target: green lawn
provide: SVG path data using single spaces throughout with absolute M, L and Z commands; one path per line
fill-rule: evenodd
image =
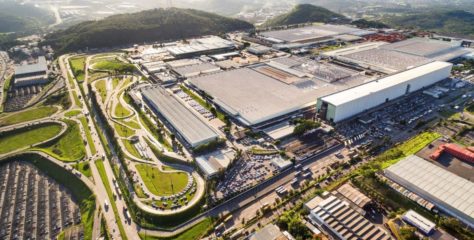
M 74 82 L 73 81 L 73 77 L 72 77 L 70 72 L 68 70 L 67 73 L 67 79 L 69 83 L 70 87 L 70 89 L 74 90 L 75 88 Z
M 123 118 L 131 115 L 131 111 L 128 108 L 124 107 L 120 101 L 118 101 L 115 107 L 114 115 L 119 118 Z
M 112 203 L 110 203 L 114 212 L 117 222 L 122 239 L 127 239 L 126 234 L 121 221 L 119 220 L 118 216 L 119 216 L 117 207 L 114 199 L 112 190 L 109 183 L 104 164 L 101 160 L 97 160 L 96 159 L 95 164 L 99 172 L 102 182 L 104 185 L 106 189 L 107 194 L 111 202 Z
M 144 164 L 140 164 L 136 166 L 136 167 L 140 175 L 149 191 L 154 194 L 158 196 L 167 196 L 172 195 L 181 191 L 186 187 L 188 180 L 187 174 L 182 172 L 174 173 L 165 173 L 161 171 L 157 168 L 149 165 Z
M 64 115 L 64 116 L 69 117 L 73 117 L 78 115 L 82 113 L 82 111 L 80 110 L 73 110 L 66 112 Z
M 127 72 L 131 72 L 135 69 L 134 65 L 127 63 L 114 59 L 108 59 L 97 62 L 92 67 L 92 68 L 98 70 L 109 71 L 123 73 Z
M 133 118 L 133 120 L 129 121 L 124 121 L 126 120 L 119 121 L 122 123 L 133 129 L 140 129 L 141 127 L 138 122 L 137 123 L 135 119 L 137 118 Z
M 42 150 L 55 157 L 63 161 L 71 162 L 79 160 L 85 157 L 85 148 L 83 140 L 80 133 L 79 125 L 75 121 L 69 120 L 63 120 L 68 124 L 68 129 L 64 135 L 59 139 L 42 147 L 40 150 Z
M 196 240 L 201 239 L 208 229 L 212 227 L 213 223 L 211 218 L 207 218 L 192 227 L 184 232 L 176 236 L 164 238 L 156 237 L 146 236 L 142 234 L 139 236 L 144 240 L 172 240 L 170 239 L 177 240 Z
M 127 138 L 133 136 L 135 133 L 135 131 L 125 126 L 115 123 L 114 122 L 114 127 L 120 137 L 123 137 Z
M 132 143 L 131 141 L 127 140 L 123 140 L 123 142 L 127 151 L 128 152 L 134 156 L 138 158 L 142 158 L 142 157 L 138 151 Z
M 73 167 L 87 177 L 92 177 L 91 171 L 90 167 L 89 162 L 80 162 L 78 163 L 73 165 Z
M 79 57 L 74 57 L 69 59 L 70 66 L 73 73 L 78 82 L 80 82 L 84 81 L 85 73 L 84 69 L 85 67 L 85 56 L 77 56 Z
M 76 106 L 77 106 L 81 108 L 82 108 L 82 103 L 78 97 L 77 93 L 75 92 L 77 91 L 72 91 L 73 96 Z
M 44 125 L 25 128 L 19 130 L 3 133 L 0 137 L 0 154 L 4 154 L 22 148 L 27 147 L 40 142 L 50 139 L 54 137 L 61 132 L 61 125 L 57 124 L 44 124 Z
M 95 86 L 100 95 L 101 99 L 104 104 L 105 101 L 107 96 L 107 92 L 106 81 L 107 80 L 104 79 L 96 81 Z
M 78 119 L 80 120 L 86 135 L 88 144 L 92 154 L 94 155 L 96 153 L 96 149 L 95 144 L 91 135 L 91 134 L 87 120 L 85 117 L 82 117 Z
M 57 112 L 58 108 L 53 106 L 42 106 L 44 107 L 39 107 L 16 113 L 6 115 L 6 116 L 0 118 L 0 126 L 4 126 L 11 125 L 19 123 L 26 122 L 30 121 L 47 117 Z

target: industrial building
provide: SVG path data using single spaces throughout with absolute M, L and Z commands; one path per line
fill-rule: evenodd
M 460 46 L 460 42 L 448 42 L 424 38 L 413 38 L 390 44 L 386 42 L 371 42 L 353 45 L 349 47 L 323 53 L 322 55 L 340 62 L 387 74 L 391 74 L 402 71 L 434 61 L 451 61 L 464 56 L 470 51 Z
M 391 239 L 389 234 L 366 219 L 357 211 L 353 209 L 349 203 L 336 197 L 336 196 L 328 194 L 325 199 L 318 196 L 311 200 L 311 204 L 307 205 L 310 209 L 310 213 L 308 217 L 312 223 L 337 239 L 346 240 L 358 239 L 371 240 L 386 240 Z
M 277 226 L 273 224 L 269 224 L 252 234 L 249 238 L 249 240 L 294 240 L 294 238 L 291 234 L 286 231 L 281 231 L 278 226 Z
M 179 44 L 172 46 L 166 47 L 166 51 L 167 51 L 176 58 L 185 58 L 199 56 L 205 54 L 213 54 L 228 51 L 235 49 L 235 44 L 232 42 L 224 39 L 217 36 L 211 36 L 195 39 L 191 39 L 188 43 L 184 44 Z
M 144 101 L 156 114 L 164 119 L 166 125 L 172 127 L 178 138 L 180 138 L 186 142 L 190 147 L 194 148 L 218 139 L 219 135 L 206 123 L 192 112 L 180 102 L 170 93 L 165 89 L 159 86 L 145 86 L 141 91 Z
M 317 106 L 318 111 L 321 117 L 325 119 L 336 123 L 354 116 L 365 111 L 387 102 L 436 83 L 449 77 L 451 72 L 452 64 L 450 63 L 436 61 L 402 72 L 373 81 L 342 91 L 318 99 Z
M 48 70 L 47 63 L 45 57 L 42 56 L 38 58 L 37 63 L 32 64 L 15 66 L 14 85 L 16 87 L 21 87 L 46 84 L 48 81 Z
M 204 174 L 207 180 L 208 179 L 215 177 L 219 172 L 223 172 L 234 159 L 236 155 L 235 151 L 231 149 L 224 149 L 222 150 L 218 150 L 214 152 L 204 155 L 196 157 L 196 162 L 199 168 Z
M 340 39 L 359 40 L 361 36 L 367 36 L 375 33 L 376 32 L 364 30 L 350 26 L 326 24 L 317 24 L 298 28 L 293 28 L 281 30 L 263 32 L 258 35 L 263 39 L 276 45 L 274 47 L 280 48 L 284 46 L 306 46 L 315 44 L 331 42 Z
M 203 74 L 215 73 L 216 72 L 221 71 L 220 67 L 216 65 L 209 63 L 198 63 L 200 64 L 195 64 L 191 65 L 176 67 L 171 70 L 174 72 L 178 75 L 184 78 L 195 77 L 200 75 Z
M 472 228 L 474 227 L 474 183 L 456 175 L 419 157 L 413 155 L 407 157 L 395 164 L 384 170 L 384 173 L 387 178 L 399 184 L 423 198 L 433 203 L 438 209 L 447 214 L 457 218 Z
M 422 216 L 416 212 L 412 210 L 408 210 L 402 217 L 402 219 L 411 225 L 415 227 L 424 234 L 426 235 L 430 235 L 434 230 L 436 226 L 436 224 Z
M 438 149 L 429 156 L 433 160 L 438 160 L 439 157 L 445 152 L 450 154 L 462 160 L 472 163 L 474 163 L 474 150 L 471 148 L 464 148 L 456 144 L 450 143 L 446 144 L 444 144 L 438 147 Z
M 257 64 L 244 68 L 214 73 L 188 79 L 186 83 L 198 92 L 202 92 L 211 96 L 214 103 L 224 112 L 246 126 L 262 129 L 282 122 L 293 116 L 303 114 L 308 111 L 314 111 L 314 107 L 318 98 L 324 96 L 362 84 L 370 79 L 362 73 L 325 63 L 319 63 L 313 60 L 293 57 L 286 57 L 271 60 L 267 62 Z

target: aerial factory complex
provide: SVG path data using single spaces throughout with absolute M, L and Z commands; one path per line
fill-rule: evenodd
M 1 71 L 0 158 L 0 239 L 249 239 L 253 240 L 332 239 L 344 240 L 473 239 L 474 219 L 474 85 L 473 42 L 409 30 L 363 28 L 345 24 L 308 23 L 292 26 L 254 29 L 171 41 L 133 43 L 116 48 L 89 48 L 55 57 L 53 50 L 45 45 L 21 61 L 13 48 L 7 53 L 0 52 Z

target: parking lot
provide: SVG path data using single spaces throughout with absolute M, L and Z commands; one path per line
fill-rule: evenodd
M 71 194 L 63 187 L 47 176 L 40 172 L 31 164 L 17 161 L 4 164 L 0 166 L 0 184 L 1 188 L 0 203 L 0 239 L 56 239 L 60 232 L 72 225 L 81 223 L 80 209 L 77 203 L 73 201 Z M 73 232 L 75 234 L 69 234 L 70 239 L 83 239 L 83 233 L 82 228 Z
M 248 157 L 245 157 L 237 161 L 227 172 L 224 177 L 223 181 L 219 182 L 216 188 L 215 200 L 227 198 L 237 193 L 245 190 L 259 183 L 272 176 L 275 171 L 277 171 L 276 167 L 271 164 L 271 160 L 275 157 L 280 157 L 277 155 L 258 155 L 248 154 Z
M 178 90 L 175 94 L 181 99 L 187 103 L 193 109 L 199 113 L 203 116 L 210 121 L 216 118 L 215 117 L 210 111 L 209 111 L 196 101 L 183 91 L 182 90 Z

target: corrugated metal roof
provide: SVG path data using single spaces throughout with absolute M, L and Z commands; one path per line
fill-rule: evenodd
M 39 57 L 38 60 L 38 62 L 34 64 L 24 65 L 20 65 L 15 67 L 15 75 L 20 75 L 47 71 L 47 65 L 45 57 Z
M 212 128 L 193 113 L 163 88 L 156 86 L 143 88 L 142 91 L 143 96 L 155 105 L 160 112 L 173 127 L 185 138 L 188 143 L 194 147 L 205 142 L 218 138 L 218 135 Z
M 410 190 L 415 188 L 423 191 L 425 195 L 427 195 L 445 205 L 455 209 L 461 213 L 463 213 L 471 218 L 470 220 L 474 225 L 474 183 L 465 179 L 427 161 L 419 157 L 412 155 L 385 170 L 387 177 L 388 177 L 395 181 L 400 179 L 409 183 L 409 186 L 404 186 Z

